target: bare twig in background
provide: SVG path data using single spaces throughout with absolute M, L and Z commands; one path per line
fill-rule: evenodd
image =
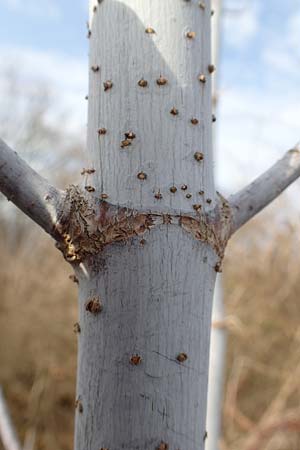
M 282 417 L 274 420 L 264 427 L 260 428 L 253 434 L 252 439 L 252 443 L 248 446 L 242 447 L 246 450 L 263 450 L 265 445 L 266 441 L 271 438 L 273 434 L 279 431 L 289 431 L 300 432 L 300 425 L 299 410 L 289 413 Z
M 4 396 L 2 389 L 0 385 L 0 438 L 5 450 L 21 450 L 22 448 L 19 442 L 18 438 L 11 420 L 7 405 Z
M 299 309 L 298 305 L 300 268 L 298 264 L 299 258 L 299 218 L 292 223 L 283 222 L 280 214 L 272 225 L 273 211 L 270 218 L 258 217 L 252 224 L 257 230 L 257 238 L 250 238 L 246 228 L 233 243 L 234 252 L 233 261 L 242 261 L 243 269 L 230 272 L 225 267 L 225 279 L 229 280 L 227 299 L 229 312 L 237 316 L 247 328 L 247 339 L 243 340 L 230 331 L 230 345 L 229 366 L 243 358 L 243 372 L 239 378 L 237 398 L 233 409 L 228 396 L 225 407 L 224 440 L 230 450 L 299 450 L 300 431 L 296 422 L 300 418 L 300 411 L 291 409 L 299 406 L 299 381 L 300 376 L 299 357 Z M 280 211 L 289 205 L 285 197 L 276 204 L 276 210 Z M 229 371 L 227 388 L 234 387 L 234 371 Z M 248 429 L 244 417 L 253 421 L 253 427 Z M 269 239 L 271 230 L 273 236 Z
M 25 433 L 24 446 L 23 450 L 34 450 L 35 446 L 37 431 L 39 420 L 41 405 L 44 393 L 47 386 L 47 372 L 37 374 L 31 389 L 28 405 L 27 419 L 28 423 L 28 428 Z

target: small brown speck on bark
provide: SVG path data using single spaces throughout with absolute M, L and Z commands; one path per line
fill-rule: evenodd
M 79 410 L 78 411 L 79 413 L 83 413 L 83 406 L 81 401 L 79 397 L 75 402 L 75 408 Z
M 103 309 L 103 307 L 99 297 L 94 297 L 92 298 L 87 300 L 86 304 L 85 305 L 85 310 L 95 315 L 99 314 Z
M 85 186 L 85 190 L 88 192 L 95 192 L 95 188 L 92 186 Z
M 200 121 L 196 118 L 192 118 L 191 121 L 191 122 L 193 125 L 197 125 L 199 122 Z
M 204 74 L 200 74 L 198 78 L 201 83 L 205 83 L 206 82 L 206 78 Z
M 178 108 L 177 110 L 174 106 L 170 111 L 171 114 L 175 116 L 179 114 Z
M 105 135 L 107 133 L 107 129 L 105 128 L 101 128 L 98 130 L 98 134 L 101 135 Z
M 193 208 L 195 211 L 198 211 L 203 207 L 199 204 L 195 204 L 194 203 Z
M 129 131 L 124 134 L 126 139 L 132 140 L 136 138 L 136 134 L 134 132 L 130 131 Z
M 202 152 L 195 152 L 194 155 L 194 159 L 199 162 L 203 160 L 204 158 L 204 156 Z
M 196 32 L 190 31 L 186 33 L 186 37 L 189 39 L 194 39 L 196 36 Z
M 161 76 L 156 80 L 157 85 L 162 86 L 167 84 L 168 82 L 166 78 Z
M 217 273 L 222 273 L 222 264 L 223 263 L 220 262 L 216 263 L 216 264 L 214 268 Z
M 147 178 L 147 174 L 141 171 L 141 173 L 140 171 L 137 175 L 137 178 L 142 181 L 146 180 Z
M 183 353 L 180 353 L 178 354 L 176 359 L 180 362 L 183 363 L 181 362 L 185 362 L 188 358 L 187 354 L 182 352 Z
M 148 82 L 144 79 L 143 78 L 139 80 L 138 83 L 139 86 L 144 88 L 148 86 Z
M 169 449 L 169 445 L 165 442 L 162 441 L 156 449 L 157 450 L 167 450 Z
M 208 71 L 211 75 L 216 70 L 214 65 L 212 64 L 211 63 L 208 67 Z
M 177 190 L 176 186 L 171 186 L 170 189 L 171 194 L 172 193 L 176 193 L 177 191 Z
M 79 323 L 77 321 L 73 326 L 73 330 L 75 334 L 79 334 L 81 332 L 81 328 Z
M 103 83 L 104 89 L 104 91 L 110 90 L 113 86 L 113 82 L 110 80 L 108 80 Z
M 109 198 L 108 194 L 104 193 L 103 192 L 100 196 L 101 200 L 105 200 Z
M 133 365 L 137 366 L 141 364 L 142 363 L 142 359 L 140 355 L 136 354 L 130 357 L 130 363 Z
M 89 174 L 88 175 L 95 173 L 95 169 L 91 168 L 89 169 L 83 168 L 81 172 L 81 175 Z
M 182 184 L 184 185 L 181 185 L 181 190 L 183 190 L 184 191 L 188 189 L 188 186 L 186 184 Z
M 155 34 L 156 33 L 154 29 L 152 27 L 148 27 L 145 29 L 145 33 L 148 34 Z
M 100 69 L 101 68 L 97 65 L 93 65 L 92 64 L 91 69 L 93 72 L 98 72 Z
M 121 142 L 120 147 L 123 148 L 127 147 L 132 145 L 132 144 L 131 140 L 127 139 L 126 139 L 122 141 Z
M 71 274 L 70 276 L 69 274 L 69 279 L 73 282 L 79 284 L 79 281 L 77 277 L 73 274 Z

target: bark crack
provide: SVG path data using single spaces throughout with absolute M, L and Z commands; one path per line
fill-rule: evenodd
M 134 237 L 143 235 L 148 231 L 160 225 L 177 225 L 190 234 L 197 240 L 208 244 L 212 246 L 219 258 L 223 259 L 225 247 L 230 236 L 232 219 L 229 203 L 218 193 L 217 207 L 209 213 L 198 212 L 190 214 L 173 214 L 148 211 L 140 211 L 124 207 L 118 207 L 100 199 L 91 199 L 77 186 L 71 185 L 66 190 L 63 209 L 64 213 L 59 219 L 56 228 L 60 235 L 56 245 L 62 252 L 66 260 L 72 263 L 80 263 L 90 256 L 95 255 L 102 251 L 105 246 L 118 242 L 125 242 Z

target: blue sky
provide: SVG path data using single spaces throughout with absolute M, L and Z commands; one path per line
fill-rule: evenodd
M 217 177 L 220 186 L 228 190 L 244 184 L 267 167 L 287 149 L 300 140 L 300 0 L 224 0 L 221 39 L 221 60 L 219 64 L 219 106 L 217 126 Z M 85 37 L 88 12 L 88 2 L 84 0 L 0 0 L 0 59 L 18 71 L 25 87 L 41 79 L 50 86 L 55 104 L 52 120 L 58 119 L 63 110 L 66 114 L 65 128 L 84 133 L 86 121 L 86 104 L 83 98 L 87 92 L 87 65 L 88 41 Z M 0 95 L 4 96 L 2 78 L 4 74 L 0 72 Z
M 229 1 L 225 2 L 222 32 L 222 52 L 220 72 L 220 98 L 218 138 L 218 170 L 220 185 L 230 185 L 230 177 L 234 179 L 235 184 L 242 185 L 266 168 L 287 149 L 300 140 L 300 0 Z
M 1 45 L 13 46 L 34 49 L 41 51 L 58 51 L 72 57 L 82 59 L 87 54 L 87 43 L 84 38 L 86 31 L 85 21 L 87 18 L 87 5 L 81 0 L 74 2 L 70 0 L 62 0 L 58 1 L 54 0 L 0 0 L 1 15 L 0 20 L 1 25 L 0 30 L 0 39 Z

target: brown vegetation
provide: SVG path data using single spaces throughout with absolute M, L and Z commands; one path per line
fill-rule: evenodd
M 229 340 L 223 421 L 224 436 L 222 450 L 296 450 L 300 448 L 300 304 L 300 241 L 299 236 L 300 222 L 298 217 L 294 214 L 294 220 L 282 221 L 287 217 L 291 218 L 292 211 L 288 207 L 284 208 L 285 202 L 278 200 L 274 206 L 256 218 L 239 232 L 228 245 L 224 276 L 225 296 L 228 318 Z

